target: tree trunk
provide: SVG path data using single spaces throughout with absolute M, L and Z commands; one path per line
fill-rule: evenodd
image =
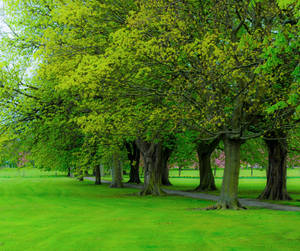
M 160 172 L 161 166 L 160 168 L 161 162 L 161 156 L 162 147 L 161 143 L 149 143 L 142 140 L 137 140 L 137 144 L 142 154 L 144 161 L 144 185 L 140 193 L 142 195 L 160 195 L 164 193 L 161 189 L 161 170 Z
M 267 183 L 265 188 L 258 198 L 268 200 L 292 200 L 287 191 L 286 185 L 287 165 L 286 167 L 287 154 L 287 144 L 286 139 L 283 139 L 285 135 L 280 134 L 279 135 L 274 133 L 271 135 L 275 138 L 275 137 L 282 137 L 282 139 L 268 139 L 265 140 L 268 150 L 268 158 L 267 179 Z
M 130 175 L 129 173 L 130 178 L 128 182 L 129 183 L 133 183 L 140 184 L 141 182 L 139 175 L 139 171 L 140 155 L 140 151 L 137 146 L 135 142 L 131 142 L 133 143 L 125 143 L 125 144 L 127 151 L 128 158 L 130 162 Z
M 169 180 L 169 174 L 168 161 L 172 153 L 172 149 L 171 149 L 167 147 L 163 147 L 162 152 L 162 157 L 161 155 L 162 161 L 162 171 L 161 169 L 162 175 L 162 185 L 169 186 L 171 186 L 172 185 L 170 181 Z
M 212 191 L 217 190 L 211 166 L 211 160 L 210 162 L 211 156 L 211 152 L 202 152 L 197 151 L 199 163 L 200 181 L 200 185 L 194 190 L 197 191 Z
M 83 171 L 81 168 L 76 169 L 78 170 L 77 174 L 77 178 L 79 181 L 83 181 L 84 180 L 84 176 Z
M 197 191 L 212 191 L 217 190 L 215 183 L 214 177 L 211 166 L 211 155 L 219 143 L 220 139 L 218 138 L 213 141 L 208 143 L 203 141 L 200 141 L 197 145 L 197 152 L 199 163 L 200 183 L 200 185 L 194 190 Z
M 67 176 L 70 177 L 71 177 L 71 169 L 72 168 L 68 167 L 68 171 Z
M 236 209 L 243 208 L 238 200 L 238 184 L 239 180 L 240 162 L 240 151 L 241 141 L 238 139 L 234 139 L 224 136 L 225 159 L 225 168 L 223 178 L 220 200 L 217 205 L 217 208 L 226 209 Z
M 95 173 L 95 185 L 100 185 L 101 183 L 101 176 L 100 165 L 97 165 L 97 167 L 96 165 L 94 169 Z
M 123 187 L 122 180 L 122 170 L 121 166 L 120 157 L 119 153 L 114 153 L 113 158 L 112 175 L 112 179 L 111 186 L 109 187 L 115 188 L 119 188 Z

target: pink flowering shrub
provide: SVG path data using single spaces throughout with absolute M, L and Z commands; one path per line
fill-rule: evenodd
M 20 152 L 18 153 L 19 155 L 17 166 L 20 167 L 22 167 L 26 165 L 26 163 L 30 162 L 29 161 L 27 157 L 28 157 L 29 153 L 24 152 Z

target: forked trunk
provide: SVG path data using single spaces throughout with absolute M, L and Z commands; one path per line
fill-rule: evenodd
M 211 166 L 211 155 L 219 143 L 220 139 L 218 138 L 213 141 L 208 143 L 203 141 L 200 141 L 197 145 L 197 152 L 199 164 L 200 181 L 200 185 L 194 190 L 196 191 L 212 191 L 217 190 L 215 183 L 214 177 Z
M 194 190 L 197 191 L 212 191 L 217 190 L 213 174 L 211 167 L 211 160 L 210 162 L 211 156 L 211 152 L 202 152 L 202 153 L 197 151 L 198 153 L 199 166 L 200 178 L 200 185 Z
M 236 209 L 243 208 L 238 200 L 238 184 L 239 180 L 240 162 L 240 151 L 241 141 L 238 139 L 232 139 L 228 137 L 224 137 L 225 159 L 225 167 L 221 192 L 220 199 L 217 205 L 217 208 L 226 209 Z
M 268 158 L 267 179 L 267 183 L 264 191 L 260 194 L 259 199 L 272 200 L 292 200 L 287 191 L 286 184 L 287 166 L 286 168 L 287 152 L 287 144 L 286 139 L 267 139 L 265 140 L 268 150 Z M 273 134 L 273 138 L 277 136 L 277 134 Z M 284 137 L 283 135 L 280 136 Z
M 113 156 L 112 177 L 112 179 L 111 186 L 109 187 L 115 188 L 119 188 L 123 187 L 122 180 L 122 170 L 121 166 L 120 157 L 119 153 L 114 153 Z
M 133 183 L 140 184 L 141 182 L 139 175 L 139 171 L 140 155 L 140 151 L 137 146 L 135 142 L 130 142 L 132 143 L 127 143 L 125 144 L 127 151 L 128 158 L 130 162 L 130 175 L 129 173 L 130 178 L 128 182 L 129 183 Z
M 100 185 L 101 183 L 101 176 L 100 165 L 97 165 L 97 167 L 96 165 L 94 169 L 95 173 L 95 185 Z
M 139 148 L 141 151 L 144 161 L 144 185 L 140 193 L 142 195 L 160 195 L 164 193 L 161 189 L 161 173 L 160 169 L 161 161 L 161 155 L 162 147 L 161 143 L 149 143 L 142 140 L 137 140 L 137 144 Z

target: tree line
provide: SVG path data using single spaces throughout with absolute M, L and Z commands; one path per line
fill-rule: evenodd
M 140 183 L 138 170 L 140 154 L 143 158 L 144 170 L 144 184 L 140 194 L 162 194 L 161 185 L 169 185 L 167 162 L 181 141 L 182 155 L 190 156 L 189 152 L 196 150 L 199 159 L 200 183 L 196 190 L 216 190 L 210 162 L 213 151 L 219 146 L 225 149 L 225 167 L 220 199 L 215 208 L 241 208 L 238 198 L 238 186 L 241 146 L 251 139 L 259 138 L 265 141 L 268 152 L 267 185 L 260 199 L 285 200 L 290 199 L 286 189 L 286 164 L 288 150 L 298 152 L 299 120 L 299 41 L 297 31 L 299 24 L 299 2 L 292 0 L 241 0 L 214 0 L 208 1 L 186 0 L 171 1 L 167 0 L 115 0 L 79 0 L 15 0 L 5 2 L 5 22 L 9 31 L 1 34 L 2 40 L 0 59 L 1 107 L 1 143 L 3 149 L 13 141 L 27 151 L 38 166 L 46 168 L 76 168 L 78 175 L 82 177 L 87 169 L 92 167 L 100 184 L 100 165 L 109 165 L 112 170 L 112 187 L 121 187 L 121 165 L 124 159 L 130 160 L 130 182 Z

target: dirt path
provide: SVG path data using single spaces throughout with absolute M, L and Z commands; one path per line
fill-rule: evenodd
M 300 207 L 287 205 L 282 205 L 265 202 L 260 201 L 255 199 L 249 199 L 241 198 L 239 200 L 243 206 L 247 206 L 256 207 L 274 210 L 287 211 L 296 211 L 300 212 Z M 204 200 L 214 201 L 218 201 L 219 200 L 219 196 L 202 193 L 190 192 L 173 190 L 167 189 L 162 189 L 169 195 L 177 195 L 192 198 Z M 131 188 L 140 188 L 143 186 L 142 185 L 123 183 L 124 187 Z M 85 179 L 93 181 L 95 181 L 95 177 L 85 177 Z M 102 180 L 103 183 L 111 183 L 108 181 Z

